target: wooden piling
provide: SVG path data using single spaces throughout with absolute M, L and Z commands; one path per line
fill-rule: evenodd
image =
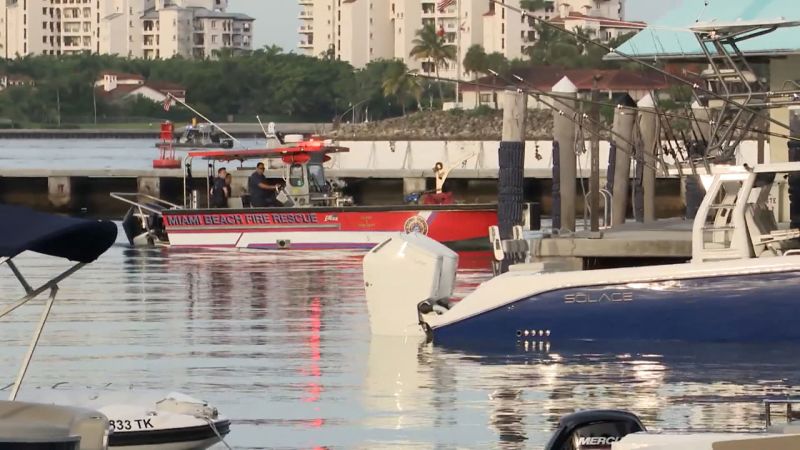
M 628 202 L 631 165 L 631 156 L 635 150 L 632 145 L 634 125 L 636 118 L 636 110 L 631 99 L 627 97 L 616 107 L 613 126 L 617 148 L 613 183 L 612 216 L 612 226 L 622 225 L 626 221 Z
M 498 222 L 501 239 L 512 239 L 513 226 L 523 224 L 523 195 L 525 148 L 525 124 L 527 109 L 527 94 L 520 92 L 509 92 L 504 94 L 504 106 L 502 139 L 499 150 L 498 200 Z
M 575 101 L 569 98 L 577 98 L 577 87 L 565 76 L 557 84 L 553 86 L 552 91 L 558 95 L 560 100 L 555 103 L 559 110 L 554 112 L 554 141 L 558 143 L 558 161 L 554 161 L 554 165 L 557 164 L 559 176 L 558 191 L 558 205 L 554 204 L 554 208 L 558 207 L 560 220 L 559 224 L 554 224 L 554 228 L 570 231 L 575 231 L 576 217 L 576 153 L 575 144 L 576 136 L 575 113 Z
M 660 134 L 659 123 L 652 97 L 648 94 L 638 102 L 639 115 L 638 122 L 641 138 L 642 148 L 637 150 L 642 156 L 639 161 L 643 166 L 642 186 L 643 192 L 644 222 L 647 223 L 656 221 L 655 208 L 655 195 L 657 154 Z

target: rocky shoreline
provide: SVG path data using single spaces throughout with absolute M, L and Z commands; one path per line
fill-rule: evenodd
M 341 124 L 332 131 L 331 137 L 340 140 L 365 140 L 369 141 L 408 140 L 500 140 L 502 131 L 502 111 L 486 110 L 465 111 L 461 110 L 429 111 L 413 113 L 403 117 L 367 123 L 349 124 Z M 544 111 L 530 110 L 527 119 L 526 134 L 529 140 L 550 139 L 553 121 L 552 111 Z

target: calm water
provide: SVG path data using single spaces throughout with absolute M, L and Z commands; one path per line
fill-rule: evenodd
M 362 286 L 361 257 L 357 254 L 183 252 L 130 250 L 120 244 L 64 284 L 30 371 L 27 388 L 48 388 L 56 383 L 95 388 L 112 383 L 108 389 L 176 390 L 209 400 L 234 422 L 228 442 L 236 448 L 503 448 L 541 448 L 559 416 L 576 409 L 606 407 L 632 409 L 653 429 L 756 430 L 762 426 L 759 401 L 764 397 L 799 393 L 800 365 L 793 349 L 739 346 L 646 348 L 630 351 L 592 347 L 571 349 L 552 347 L 549 352 L 526 352 L 492 358 L 450 352 L 414 342 L 370 338 Z M 2 324 L 3 347 L 0 351 L 4 380 L 12 381 L 40 308 L 27 307 Z M 38 280 L 66 265 L 44 257 L 25 254 L 19 261 L 23 272 Z M 460 273 L 459 293 L 465 293 L 489 276 L 485 260 L 471 259 Z M 7 269 L 2 269 L 0 281 L 3 302 L 21 293 Z

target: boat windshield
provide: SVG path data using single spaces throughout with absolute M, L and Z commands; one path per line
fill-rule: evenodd
M 309 178 L 311 186 L 317 191 L 322 191 L 326 183 L 324 175 L 324 169 L 322 165 L 318 164 L 310 164 L 308 167 Z
M 300 164 L 292 164 L 289 171 L 289 182 L 291 186 L 296 187 L 303 187 L 305 183 L 303 175 L 303 166 Z

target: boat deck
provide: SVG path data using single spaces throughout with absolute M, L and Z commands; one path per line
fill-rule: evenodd
M 547 236 L 530 239 L 529 244 L 534 261 L 556 261 L 576 269 L 603 268 L 622 266 L 658 264 L 689 261 L 692 253 L 692 221 L 680 218 L 660 220 L 654 223 L 627 223 L 613 229 L 604 230 L 599 233 L 579 232 L 566 236 Z

